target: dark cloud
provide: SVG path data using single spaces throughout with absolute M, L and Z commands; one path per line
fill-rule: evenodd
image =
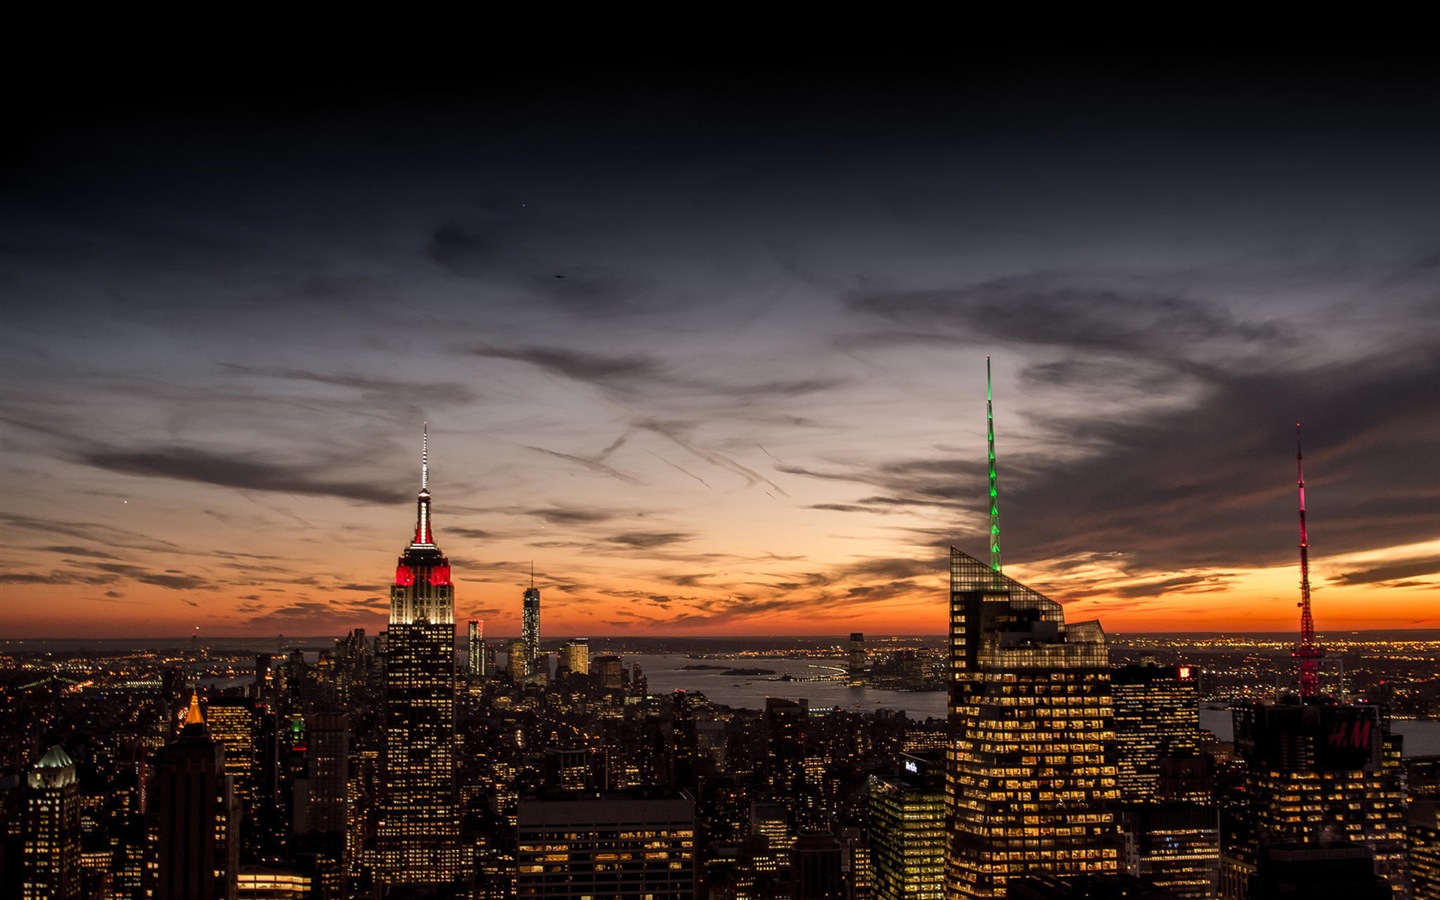
M 483 348 L 473 351 L 477 356 L 526 362 L 552 374 L 597 387 L 629 398 L 642 393 L 679 392 L 717 398 L 731 404 L 743 405 L 764 400 L 781 400 L 809 395 L 843 386 L 845 380 L 836 378 L 775 379 L 755 382 L 719 380 L 699 377 L 690 371 L 682 373 L 652 356 L 631 355 L 605 356 L 559 347 L 536 346 L 521 349 Z
M 3 572 L 0 576 L 0 583 L 27 584 L 65 584 L 74 583 L 75 579 L 53 573 L 41 574 L 37 573 Z
M 1082 287 L 1073 275 L 1037 274 L 995 280 L 952 289 L 853 292 L 843 299 L 848 310 L 909 326 L 918 326 L 1021 343 L 1076 347 L 1146 356 L 1182 351 L 1188 356 L 1198 344 L 1222 342 L 1272 344 L 1291 342 L 1290 329 L 1273 321 L 1248 322 L 1225 313 L 1215 303 L 1132 287 Z
M 143 477 L 159 477 L 246 490 L 332 497 L 376 504 L 394 504 L 404 500 L 404 494 L 361 482 L 334 482 L 311 477 L 300 467 L 290 464 L 257 460 L 246 456 L 179 447 L 161 447 L 146 450 L 93 449 L 79 453 L 79 462 L 106 470 Z
M 527 363 L 557 375 L 577 381 L 628 390 L 640 385 L 664 380 L 663 367 L 653 358 L 637 356 L 603 356 L 556 347 L 532 347 L 523 349 L 511 350 L 498 348 L 474 350 L 476 355 L 488 358 L 508 359 Z
M 1045 457 L 1033 452 L 1010 464 L 1001 452 L 1002 542 L 1010 560 L 1054 559 L 1089 553 L 1112 553 L 1137 572 L 1207 567 L 1272 566 L 1292 559 L 1296 540 L 1294 421 L 1304 421 L 1312 554 L 1355 552 L 1435 539 L 1440 493 L 1430 461 L 1440 455 L 1440 348 L 1395 347 L 1386 357 L 1291 372 L 1215 374 L 1195 406 L 1133 422 L 1074 417 L 1046 422 L 1057 443 L 1086 448 L 1085 454 Z M 981 479 L 972 479 L 970 522 L 985 520 Z M 891 487 L 898 497 L 914 485 L 900 479 Z
M 1342 573 L 1335 577 L 1334 582 L 1348 585 L 1398 581 L 1404 579 L 1412 579 L 1418 576 L 1440 576 L 1440 556 L 1421 559 L 1411 559 L 1370 568 Z M 1412 582 L 1408 584 L 1424 583 L 1434 587 L 1440 587 L 1440 582 Z
M 562 525 L 582 525 L 608 521 L 619 516 L 616 512 L 594 508 L 574 507 L 549 507 L 524 510 L 526 514 L 540 518 L 549 524 Z
M 695 540 L 695 535 L 675 532 L 628 532 L 610 536 L 604 539 L 607 542 L 637 549 L 646 549 L 665 546 Z
M 102 551 L 76 546 L 50 546 L 42 549 L 55 553 L 72 556 L 81 556 L 102 559 L 116 560 L 120 557 Z
M 493 537 L 494 533 L 486 530 L 473 528 L 452 526 L 447 526 L 444 530 L 447 535 L 455 535 L 459 537 L 477 540 L 481 540 Z
M 92 563 L 93 568 L 130 580 L 174 590 L 198 590 L 215 591 L 219 588 L 212 579 L 198 575 L 172 570 L 156 572 L 134 565 L 115 563 Z
M 144 534 L 97 523 L 38 518 L 17 514 L 0 512 L 0 522 L 13 528 L 22 534 L 35 535 L 40 534 L 59 535 L 91 541 L 109 547 L 167 553 L 181 552 L 181 548 L 176 544 Z
M 465 385 L 448 382 L 419 383 L 352 375 L 335 375 L 298 369 L 271 367 L 256 367 L 221 362 L 222 369 L 240 374 L 284 380 L 307 382 L 347 388 L 361 392 L 366 400 L 390 408 L 399 403 L 410 404 L 422 396 L 427 404 L 462 404 L 474 402 L 477 396 L 473 390 Z
M 1225 575 L 1183 575 L 1163 579 L 1151 580 L 1129 585 L 1099 587 L 1095 590 L 1087 592 L 1092 595 L 1125 598 L 1155 598 L 1178 594 L 1198 593 L 1202 594 L 1223 591 L 1230 587 L 1233 579 Z M 1067 591 L 1071 598 L 1076 599 L 1075 591 Z M 1107 609 L 1112 608 L 1107 604 Z

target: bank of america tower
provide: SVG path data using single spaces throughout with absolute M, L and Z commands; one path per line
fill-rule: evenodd
M 428 485 L 428 433 L 422 440 L 422 474 L 413 539 L 398 560 L 393 584 L 385 657 L 385 737 L 383 757 L 383 791 L 376 836 L 375 875 L 385 885 L 451 883 L 463 877 L 455 773 L 455 648 L 453 591 L 448 560 L 434 541 Z

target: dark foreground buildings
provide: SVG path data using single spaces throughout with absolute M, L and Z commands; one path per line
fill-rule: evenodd
M 157 754 L 149 808 L 152 838 L 151 885 L 147 893 L 156 900 L 235 900 L 239 862 L 241 806 L 233 792 L 232 777 L 226 773 L 224 748 L 209 736 L 197 699 L 193 695 L 186 721 L 178 736 Z
M 600 898 L 647 898 L 651 900 L 692 900 L 696 891 L 695 801 L 688 795 L 637 790 L 625 792 L 576 792 L 522 797 L 518 802 L 516 896 L 522 900 L 593 900 Z

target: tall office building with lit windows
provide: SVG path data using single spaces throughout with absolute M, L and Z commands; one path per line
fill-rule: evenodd
M 21 889 L 18 895 L 24 900 L 77 900 L 81 895 L 80 867 L 81 847 L 80 798 L 75 764 L 60 746 L 52 746 L 31 769 L 27 775 L 26 815 L 23 850 L 23 871 Z
M 1122 846 L 1113 806 L 1119 797 L 1108 654 L 1099 622 L 1065 623 L 1062 606 L 952 547 L 950 607 L 950 741 L 946 790 L 952 823 L 945 889 L 948 897 L 1003 898 L 1010 877 L 1043 874 L 1061 877 L 1118 873 Z
M 869 834 L 875 900 L 942 900 L 947 837 L 944 780 L 945 759 L 942 751 L 903 755 L 901 771 L 893 776 L 871 776 L 868 785 Z
M 1405 790 L 1398 735 L 1392 735 L 1377 706 L 1336 704 L 1327 699 L 1305 702 L 1291 696 L 1290 702 L 1249 704 L 1233 710 L 1236 751 L 1246 766 L 1243 801 L 1227 819 L 1222 850 L 1221 897 L 1243 898 L 1268 843 L 1323 844 L 1347 841 L 1365 845 L 1373 854 L 1375 870 L 1403 896 L 1408 889 L 1405 840 Z
M 488 674 L 487 670 L 484 649 L 483 622 L 479 620 L 471 619 L 468 624 L 467 657 L 467 670 L 470 675 L 476 677 L 483 677 Z
M 459 818 L 455 771 L 455 635 L 450 564 L 434 540 L 428 484 L 428 441 L 422 457 L 422 483 L 417 502 L 417 519 L 412 541 L 399 558 L 393 583 L 385 660 L 385 736 L 382 757 L 382 796 L 376 835 L 375 876 L 382 885 L 452 883 L 463 875 L 459 837 Z
M 527 673 L 538 671 L 540 658 L 540 592 L 533 584 L 533 575 L 532 584 L 524 592 L 522 606 L 522 636 L 527 664 Z

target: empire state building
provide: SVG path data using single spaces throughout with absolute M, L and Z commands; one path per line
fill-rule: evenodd
M 383 759 L 383 792 L 376 839 L 376 877 L 383 884 L 433 884 L 454 882 L 464 874 L 461 855 L 455 772 L 455 644 L 453 598 L 449 561 L 434 541 L 428 485 L 428 433 L 422 444 L 422 481 L 417 503 L 417 518 L 413 539 L 398 560 L 393 584 L 385 661 L 385 737 Z

